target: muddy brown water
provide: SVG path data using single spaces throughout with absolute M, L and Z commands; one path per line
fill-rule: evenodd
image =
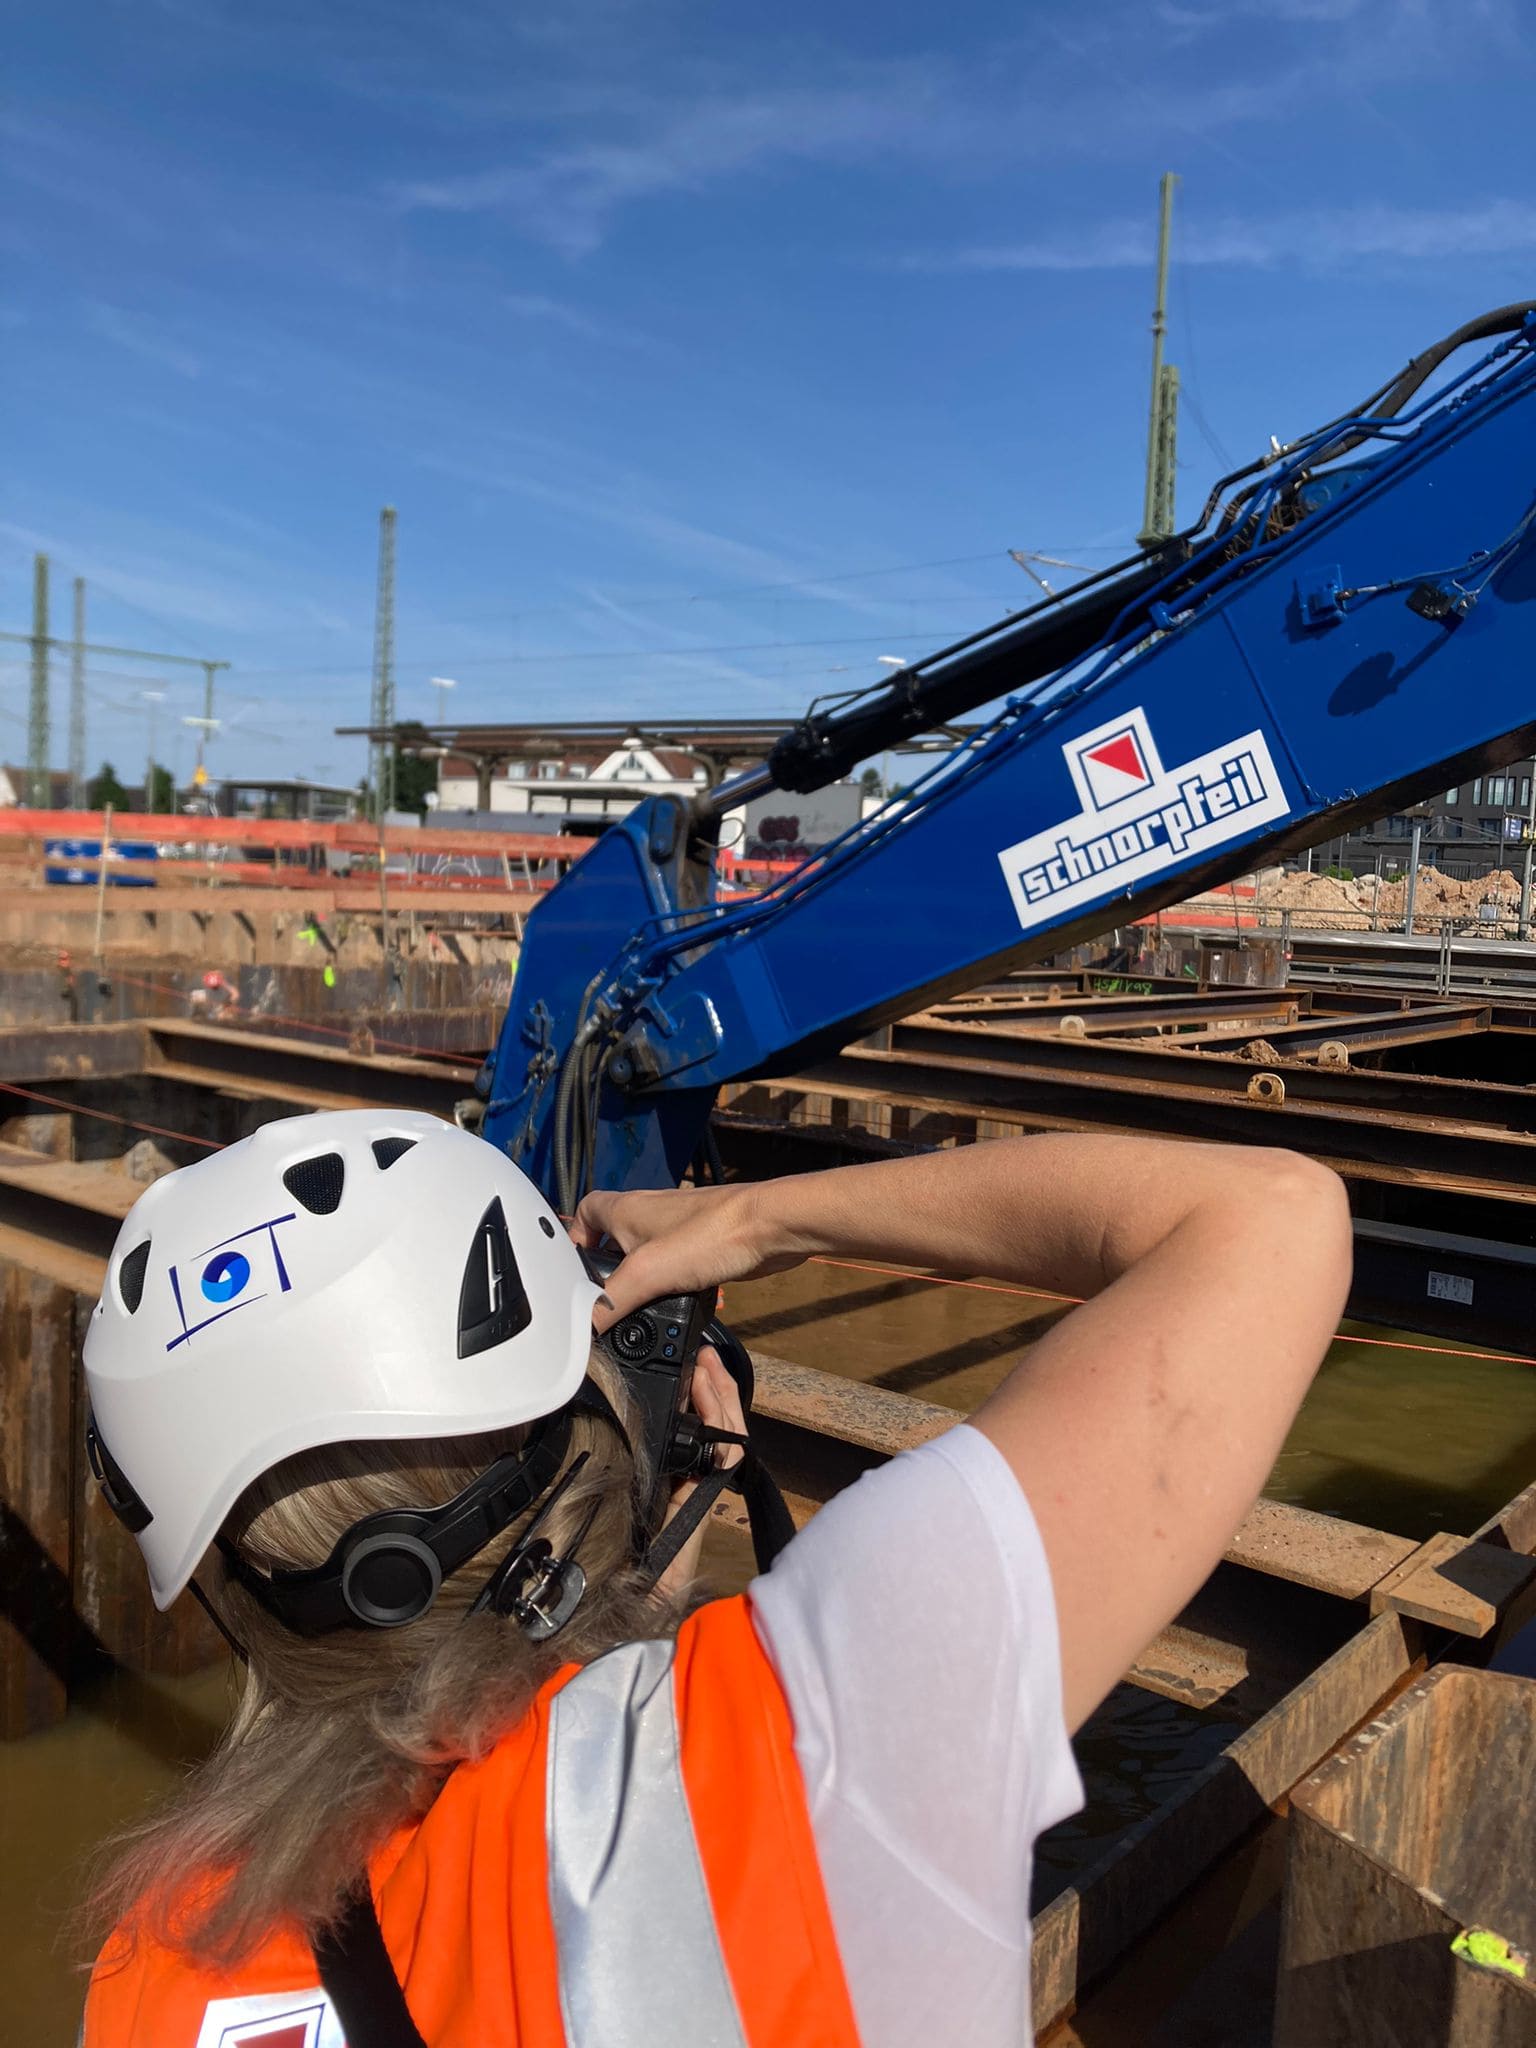
M 1441 1350 L 1391 1333 L 1351 1326 L 1332 1350 L 1278 1461 L 1268 1489 L 1271 1496 L 1422 1539 L 1440 1528 L 1467 1532 L 1536 1474 L 1536 1368 Z M 60 1728 L 0 1749 L 0 1941 L 6 1990 L 4 2038 L 21 2048 L 73 2042 L 82 1991 L 64 1930 L 90 1847 L 167 1791 L 216 1733 L 230 1697 L 227 1672 L 211 1671 L 178 1683 L 146 1682 L 118 1673 L 76 1704 Z M 969 1412 L 995 1386 L 1034 1338 L 1063 1312 L 1059 1304 L 998 1289 L 939 1285 L 920 1277 L 819 1264 L 731 1290 L 726 1314 L 742 1334 L 764 1351 Z M 1122 1687 L 1078 1740 L 1090 1806 L 1041 1844 L 1039 1894 L 1049 1896 L 1218 1750 L 1237 1724 L 1217 1713 L 1197 1715 L 1170 1701 Z M 744 1577 L 743 1554 L 726 1541 L 716 1548 L 715 1568 L 727 1582 Z

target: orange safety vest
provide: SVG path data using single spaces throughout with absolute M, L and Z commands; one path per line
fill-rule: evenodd
M 520 1723 L 483 1761 L 459 1765 L 422 1821 L 397 1831 L 371 1859 L 370 1880 L 384 1942 L 416 2025 L 430 2048 L 662 2048 L 699 2041 L 713 2048 L 858 2048 L 858 2037 L 825 1896 L 787 1703 L 756 1634 L 745 1595 L 708 1604 L 685 1622 L 675 1642 L 625 1644 L 587 1667 L 568 1666 L 545 1685 Z M 232 1972 L 208 1972 L 144 1935 L 116 1932 L 91 1975 L 83 2048 L 347 2048 L 308 1945 L 295 1931 L 277 1931 Z

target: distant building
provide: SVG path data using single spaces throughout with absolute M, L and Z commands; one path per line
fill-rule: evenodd
M 612 748 L 572 747 L 564 751 L 507 758 L 489 780 L 490 810 L 497 813 L 551 816 L 591 822 L 588 829 L 627 814 L 642 799 L 662 794 L 689 799 L 708 784 L 707 767 L 689 752 L 646 743 L 633 734 Z M 438 807 L 444 811 L 475 809 L 480 785 L 475 760 L 449 752 L 439 762 Z
M 350 819 L 359 812 L 358 791 L 343 785 L 326 785 L 299 778 L 259 778 L 220 781 L 215 800 L 218 815 L 229 817 L 244 815 L 305 821 L 326 822 Z
M 1422 825 L 1421 861 L 1465 877 L 1476 877 L 1523 860 L 1523 835 L 1530 808 L 1536 763 L 1527 758 L 1495 773 L 1477 777 L 1317 849 L 1329 865 L 1344 865 L 1359 874 L 1407 869 L 1415 820 Z
M 0 808 L 31 807 L 31 771 L 26 767 L 4 764 L 0 766 Z M 45 807 L 59 809 L 69 808 L 70 778 L 65 771 L 49 771 L 49 792 Z

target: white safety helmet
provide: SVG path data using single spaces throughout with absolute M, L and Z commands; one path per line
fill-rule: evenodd
M 93 1456 L 110 1498 L 141 1544 L 157 1606 L 165 1609 L 182 1590 L 243 1489 L 288 1455 L 336 1442 L 480 1434 L 560 1411 L 582 1388 L 592 1339 L 591 1308 L 600 1291 L 554 1213 L 530 1181 L 492 1145 L 427 1114 L 366 1109 L 290 1117 L 151 1185 L 126 1216 L 113 1251 L 83 1351 L 93 1420 Z

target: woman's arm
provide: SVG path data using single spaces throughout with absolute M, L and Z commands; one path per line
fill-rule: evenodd
M 1061 1627 L 1065 1713 L 1075 1728 L 1209 1574 L 1264 1480 L 1333 1332 L 1347 1292 L 1351 1236 L 1342 1188 L 1334 1175 L 1291 1153 L 1131 1139 L 1053 1136 L 981 1143 L 952 1151 L 729 1188 L 587 1196 L 572 1227 L 580 1243 L 611 1236 L 627 1254 L 607 1284 L 618 1315 L 657 1295 L 783 1270 L 817 1253 L 902 1260 L 960 1273 L 979 1272 L 1090 1299 L 1040 1340 L 972 1419 L 1008 1461 L 1030 1501 L 1050 1560 Z

